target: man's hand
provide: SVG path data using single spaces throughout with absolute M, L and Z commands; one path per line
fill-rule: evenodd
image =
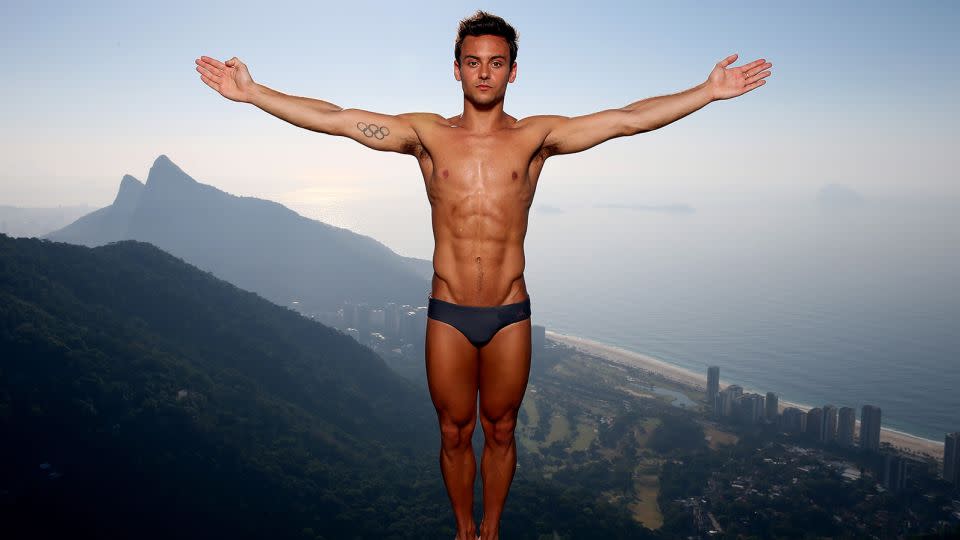
M 770 71 L 761 71 L 772 66 L 772 63 L 765 63 L 765 59 L 760 59 L 743 66 L 726 69 L 727 66 L 734 62 L 738 55 L 734 53 L 716 64 L 707 81 L 707 86 L 712 97 L 716 100 L 721 100 L 739 96 L 764 84 L 764 78 L 770 75 Z
M 415 124 L 422 125 L 435 116 L 416 113 L 388 115 L 355 109 L 346 109 L 322 100 L 285 94 L 254 82 L 245 64 L 235 57 L 223 63 L 209 57 L 203 56 L 195 61 L 203 82 L 228 99 L 251 104 L 279 118 L 299 127 L 326 134 L 348 137 L 375 150 L 403 153 L 417 156 L 421 155 L 422 146 Z
M 256 86 L 245 64 L 236 57 L 232 58 L 225 63 L 206 56 L 201 56 L 196 62 L 198 71 L 201 75 L 202 81 L 228 99 L 240 102 L 249 102 L 252 96 Z

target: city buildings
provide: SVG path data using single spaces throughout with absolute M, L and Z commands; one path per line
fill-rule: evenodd
M 806 427 L 806 419 L 807 413 L 795 407 L 788 407 L 784 409 L 781 418 L 781 429 L 787 433 L 796 434 L 800 434 L 805 433 Z
M 806 433 L 809 439 L 816 441 L 821 441 L 824 434 L 824 416 L 822 408 L 817 407 L 811 409 L 807 412 Z
M 831 404 L 828 404 L 823 406 L 823 415 L 822 434 L 821 432 L 820 440 L 827 443 L 835 441 L 837 437 L 838 419 L 838 411 L 837 407 Z
M 743 394 L 743 388 L 738 385 L 731 385 L 717 394 L 714 403 L 714 415 L 718 418 L 734 418 L 736 410 L 736 402 L 740 399 Z
M 955 485 L 960 485 L 960 432 L 949 433 L 945 435 L 944 456 L 943 477 L 946 481 Z
M 892 492 L 897 492 L 904 488 L 906 473 L 906 461 L 901 455 L 889 453 L 883 456 L 881 476 L 882 484 L 886 489 Z
M 839 417 L 837 439 L 838 444 L 845 447 L 852 447 L 854 444 L 856 417 L 855 409 L 851 407 L 841 407 L 839 410 Z
M 863 405 L 861 412 L 861 418 L 859 444 L 862 449 L 876 451 L 880 449 L 879 440 L 881 421 L 881 408 L 871 405 Z
M 777 394 L 773 392 L 767 392 L 765 403 L 765 417 L 768 422 L 776 422 L 779 415 L 779 399 Z
M 740 421 L 745 424 L 756 424 L 760 422 L 763 417 L 764 411 L 764 396 L 754 393 L 748 393 L 743 395 L 737 400 L 736 404 L 739 414 Z
M 719 391 L 719 366 L 708 366 L 707 381 L 707 402 L 712 409 Z

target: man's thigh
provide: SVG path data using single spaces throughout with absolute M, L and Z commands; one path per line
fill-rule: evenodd
M 425 347 L 426 353 L 426 370 L 428 386 L 433 403 L 442 421 L 447 420 L 460 424 L 464 423 L 475 417 L 476 411 L 479 374 L 479 350 L 455 328 L 445 323 L 427 317 L 427 323 Z
M 527 385 L 531 362 L 531 319 L 527 318 L 504 327 L 480 350 L 479 384 L 480 402 L 480 411 L 483 418 L 493 421 L 498 421 L 506 415 L 515 415 L 521 404 Z

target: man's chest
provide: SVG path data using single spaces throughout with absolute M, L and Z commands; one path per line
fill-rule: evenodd
M 463 133 L 457 128 L 450 127 L 425 142 L 424 176 L 427 183 L 434 183 L 447 189 L 473 191 L 477 190 L 522 189 L 531 181 L 532 166 L 539 160 L 539 143 L 518 130 L 507 130 L 487 135 L 474 135 Z M 538 174 L 540 167 L 533 167 Z

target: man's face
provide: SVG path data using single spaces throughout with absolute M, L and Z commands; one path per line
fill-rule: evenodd
M 461 46 L 460 62 L 454 62 L 454 73 L 456 80 L 461 82 L 465 98 L 477 105 L 489 105 L 502 100 L 505 95 L 507 85 L 516 79 L 516 63 L 509 65 L 509 45 L 504 37 L 489 35 L 480 36 L 466 36 Z

